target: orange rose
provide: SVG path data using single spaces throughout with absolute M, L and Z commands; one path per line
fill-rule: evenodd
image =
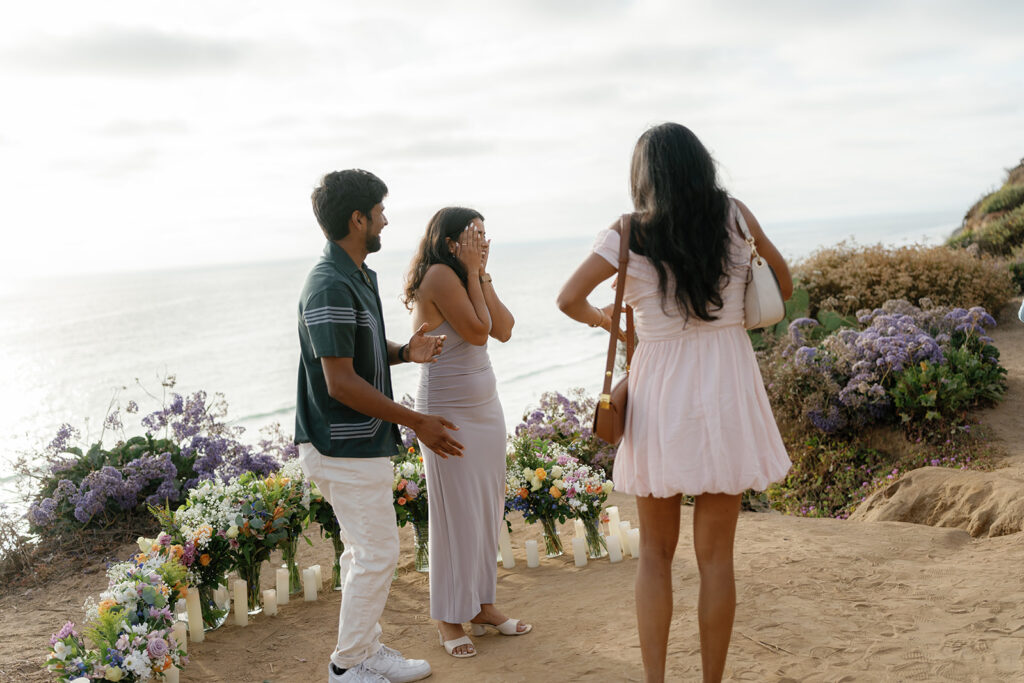
M 405 505 L 407 501 L 408 500 L 404 497 L 399 497 L 396 502 L 400 505 Z
M 98 606 L 99 612 L 102 614 L 107 612 L 113 607 L 117 604 L 115 600 L 111 599 L 105 599 L 100 602 Z
M 408 481 L 404 478 L 399 481 L 397 488 L 397 490 L 401 491 L 404 490 L 408 483 Z
M 528 497 L 529 493 L 529 490 L 524 487 L 519 489 L 518 494 L 519 498 L 524 498 Z
M 200 556 L 199 561 L 202 566 L 208 566 L 211 561 L 211 556 L 205 553 Z
M 555 486 L 552 486 L 549 490 L 550 495 L 555 499 L 559 499 L 562 495 L 561 491 Z
M 170 656 L 166 654 L 163 664 L 157 667 L 159 671 L 166 671 L 172 666 L 173 662 Z

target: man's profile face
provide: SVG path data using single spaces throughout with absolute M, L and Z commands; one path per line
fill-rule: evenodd
M 366 247 L 367 253 L 375 253 L 381 249 L 381 243 L 380 234 L 383 229 L 388 223 L 387 219 L 384 214 L 384 207 L 382 203 L 377 203 L 371 210 L 369 216 L 369 222 L 366 234 Z

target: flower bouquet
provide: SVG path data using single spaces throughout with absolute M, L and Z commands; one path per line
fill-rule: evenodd
M 392 458 L 394 476 L 393 481 L 394 503 L 398 526 L 404 526 L 408 523 L 413 524 L 415 547 L 415 569 L 420 572 L 429 572 L 429 552 L 428 507 L 427 490 L 422 457 L 415 445 L 408 447 L 406 451 Z
M 334 590 L 338 591 L 342 590 L 340 563 L 340 557 L 344 550 L 339 523 L 332 507 L 314 482 L 311 482 L 309 509 L 309 521 L 319 523 L 321 535 L 330 539 L 333 545 L 332 586 Z
M 225 486 L 215 481 L 206 480 L 190 491 L 184 504 L 172 513 L 168 508 L 150 508 L 160 522 L 163 533 L 157 540 L 161 543 L 166 536 L 174 543 L 183 546 L 182 562 L 188 569 L 188 584 L 198 590 L 204 626 L 204 630 L 212 630 L 222 625 L 226 619 L 228 612 L 227 606 L 221 607 L 214 598 L 214 593 L 218 586 L 226 585 L 225 575 L 233 568 L 228 531 L 233 524 L 234 515 L 227 497 Z
M 286 533 L 279 545 L 289 576 L 289 594 L 296 594 L 303 591 L 297 563 L 297 552 L 299 539 L 309 522 L 311 501 L 310 486 L 297 460 L 290 460 L 285 463 L 277 473 L 269 476 L 264 480 L 267 490 L 268 502 L 272 502 L 275 508 L 282 508 L 284 512 L 283 518 L 285 522 L 283 527 Z
M 225 493 L 234 515 L 233 524 L 227 531 L 231 556 L 239 574 L 247 584 L 247 605 L 249 615 L 261 612 L 260 574 L 263 561 L 268 561 L 272 551 L 287 537 L 285 509 L 279 505 L 280 492 L 253 473 L 247 472 L 227 486 Z
M 47 667 L 63 683 L 97 680 L 133 682 L 164 679 L 164 674 L 172 665 L 182 667 L 187 661 L 183 649 L 171 632 L 175 620 L 170 608 L 184 593 L 187 570 L 180 560 L 184 551 L 181 546 L 153 543 L 148 552 L 142 552 L 130 561 L 112 565 L 107 572 L 110 582 L 98 605 L 89 600 L 86 604 L 87 624 L 80 634 L 71 621 L 51 637 Z
M 570 463 L 575 466 L 580 463 L 565 452 L 564 448 L 547 440 L 522 438 L 513 441 L 513 450 L 507 457 L 505 510 L 519 510 L 528 523 L 541 522 L 547 557 L 555 557 L 563 554 L 563 548 L 555 522 L 563 523 L 575 515 L 564 494 L 567 487 L 564 467 Z
M 556 460 L 557 466 L 562 469 L 561 478 L 565 485 L 560 500 L 571 508 L 571 516 L 582 521 L 585 531 L 585 536 L 589 557 L 596 559 L 607 554 L 605 538 L 600 529 L 602 508 L 613 488 L 613 482 L 605 477 L 603 470 L 581 463 L 572 456 L 560 455 Z

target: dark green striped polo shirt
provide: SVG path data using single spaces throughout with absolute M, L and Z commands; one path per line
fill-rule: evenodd
M 377 278 L 374 271 L 356 266 L 349 255 L 335 243 L 328 241 L 321 258 L 308 275 L 300 298 L 298 310 L 298 327 L 301 355 L 298 375 L 295 443 L 309 442 L 322 454 L 335 457 L 389 457 L 397 452 L 400 440 L 397 425 L 360 413 L 329 396 L 320 357 L 352 358 L 355 372 L 387 397 L 393 398 L 381 301 L 377 292 Z

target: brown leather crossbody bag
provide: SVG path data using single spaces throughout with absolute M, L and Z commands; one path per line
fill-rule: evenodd
M 611 331 L 603 387 L 595 413 L 593 431 L 598 437 L 607 442 L 616 445 L 621 441 L 624 431 L 628 393 L 628 377 L 635 344 L 635 335 L 633 323 L 633 309 L 629 306 L 623 307 L 623 297 L 629 254 L 630 232 L 632 215 L 623 215 L 620 220 L 620 246 L 615 298 L 611 321 Z M 612 387 L 613 370 L 615 363 L 620 317 L 624 307 L 626 318 L 626 375 Z

